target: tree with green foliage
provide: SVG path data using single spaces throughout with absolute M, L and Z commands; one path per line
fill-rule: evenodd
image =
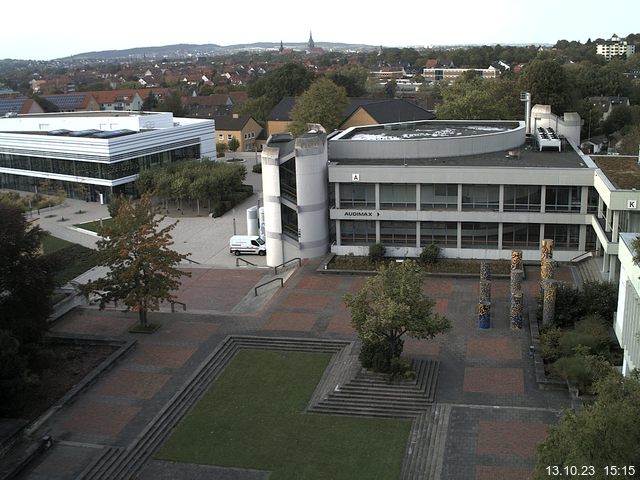
M 297 96 L 303 93 L 311 84 L 314 78 L 314 74 L 306 69 L 303 65 L 292 63 L 288 63 L 279 67 L 249 84 L 247 91 L 249 98 L 240 109 L 241 114 L 250 115 L 260 123 L 264 125 L 267 117 L 272 108 L 286 96 Z
M 440 254 L 440 247 L 436 244 L 432 242 L 430 245 L 423 247 L 421 252 L 419 258 L 420 263 L 427 265 L 434 265 L 438 261 Z
M 548 59 L 546 60 L 534 60 L 524 68 L 521 78 L 521 84 L 523 89 L 531 93 L 533 104 L 539 104 L 550 105 L 553 111 L 559 114 L 563 114 L 571 105 L 571 101 L 570 88 L 564 68 L 561 64 L 553 60 Z
M 362 66 L 350 65 L 351 66 L 342 67 L 327 74 L 327 78 L 332 81 L 337 85 L 345 88 L 348 97 L 360 97 L 365 96 L 367 92 L 366 88 L 366 84 L 368 76 L 368 70 Z
M 617 305 L 617 284 L 609 282 L 594 282 L 588 281 L 583 284 L 582 289 L 578 289 L 566 284 L 562 284 L 558 287 L 556 295 L 556 308 L 554 322 L 554 326 L 565 327 L 571 327 L 589 314 L 593 314 L 601 318 L 610 326 L 613 322 L 613 314 Z M 541 304 L 539 307 L 539 315 L 541 315 Z
M 164 100 L 158 104 L 157 109 L 159 111 L 168 112 L 172 112 L 175 117 L 179 117 L 184 116 L 185 112 L 182 102 L 181 93 L 177 90 L 171 90 Z
M 369 250 L 368 254 L 370 260 L 376 263 L 381 262 L 384 258 L 386 248 L 383 244 L 378 242 L 369 246 Z
M 180 287 L 180 276 L 191 275 L 176 268 L 182 260 L 187 258 L 190 254 L 179 254 L 169 248 L 173 244 L 170 232 L 174 229 L 177 222 L 160 228 L 160 223 L 166 218 L 157 216 L 149 194 L 145 194 L 137 203 L 126 198 L 122 203 L 118 213 L 111 224 L 100 229 L 101 239 L 97 242 L 98 254 L 98 264 L 108 268 L 106 275 L 99 279 L 88 282 L 83 288 L 84 294 L 97 296 L 101 310 L 110 302 L 121 301 L 130 309 L 138 312 L 141 327 L 147 327 L 147 312 L 158 310 L 162 301 L 173 301 L 176 297 L 171 292 Z
M 322 78 L 312 84 L 297 100 L 291 112 L 290 117 L 292 121 L 291 128 L 292 133 L 297 136 L 305 132 L 307 123 L 317 123 L 322 125 L 328 133 L 338 127 L 343 118 L 348 102 L 346 91 L 343 87 L 338 86 L 330 80 Z
M 159 103 L 157 98 L 153 93 L 151 90 L 146 97 L 144 99 L 141 108 L 142 111 L 155 111 L 158 107 L 158 103 Z
M 638 463 L 640 456 L 640 424 L 637 420 L 640 416 L 640 379 L 637 371 L 629 377 L 622 377 L 614 372 L 596 383 L 595 390 L 597 397 L 594 403 L 586 405 L 584 409 L 577 411 L 565 410 L 558 424 L 549 427 L 547 439 L 538 446 L 537 462 L 533 479 L 540 480 L 550 478 L 547 466 L 594 466 L 594 474 L 588 477 L 597 480 L 608 480 L 612 478 L 636 478 L 640 473 Z M 622 473 L 620 467 L 634 466 L 634 471 L 627 470 L 624 475 L 613 476 L 605 471 L 605 467 L 618 466 L 618 472 Z M 578 478 L 568 475 L 562 478 Z
M 484 79 L 474 73 L 462 76 L 450 85 L 443 85 L 440 90 L 444 102 L 438 108 L 437 113 L 439 119 L 499 120 L 519 119 L 522 115 L 522 108 L 520 100 L 520 89 L 515 80 L 509 79 Z
M 423 293 L 422 288 L 426 272 L 414 261 L 408 260 L 401 263 L 394 262 L 381 266 L 376 276 L 369 278 L 362 289 L 357 294 L 345 294 L 344 301 L 347 307 L 351 310 L 352 324 L 363 343 L 363 352 L 368 353 L 366 349 L 372 349 L 381 354 L 381 358 L 374 362 L 374 369 L 389 372 L 402 353 L 405 335 L 418 339 L 430 339 L 450 329 L 451 325 L 447 318 L 433 311 L 435 302 Z
M 229 151 L 234 152 L 236 152 L 240 146 L 240 144 L 239 140 L 234 137 L 232 137 L 232 139 L 228 141 L 228 147 Z
M 51 309 L 51 297 L 54 286 L 52 265 L 41 254 L 41 243 L 45 233 L 40 228 L 29 223 L 20 208 L 0 202 L 0 282 L 0 416 L 11 414 L 20 403 L 17 399 L 22 392 L 32 376 L 30 367 L 37 357 L 41 340 L 47 326 L 47 319 Z
M 627 126 L 631 124 L 633 119 L 631 107 L 624 105 L 614 106 L 609 116 L 602 122 L 603 131 L 606 135 L 610 135 L 618 131 L 622 131 Z
M 384 87 L 384 92 L 386 97 L 389 98 L 395 98 L 396 94 L 397 87 L 397 83 L 394 79 L 390 79 L 392 80 L 387 81 Z
M 187 199 L 195 202 L 199 211 L 200 202 L 207 202 L 210 208 L 216 216 L 220 216 L 234 205 L 243 200 L 252 192 L 251 187 L 241 184 L 246 178 L 246 169 L 244 165 L 237 165 L 230 163 L 206 161 L 187 161 L 167 165 L 167 167 L 142 170 L 136 184 L 137 191 L 141 194 L 151 193 L 164 203 L 164 208 L 168 209 L 169 201 L 174 201 L 177 208 L 182 208 L 182 201 Z

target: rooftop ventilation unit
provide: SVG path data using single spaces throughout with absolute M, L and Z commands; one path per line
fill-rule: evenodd
M 543 127 L 538 127 L 535 132 L 535 134 L 539 149 L 541 151 L 545 148 L 556 148 L 561 152 L 561 141 L 554 129 L 550 127 L 547 128 Z

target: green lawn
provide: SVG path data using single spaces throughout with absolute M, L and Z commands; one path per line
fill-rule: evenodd
M 80 224 L 75 224 L 74 226 L 97 233 L 101 225 L 101 220 L 97 220 Z M 111 224 L 113 220 L 110 218 L 102 220 L 102 225 L 107 226 Z
M 304 414 L 303 410 L 330 359 L 331 354 L 245 350 L 238 354 L 187 417 L 183 420 L 157 453 L 156 457 L 165 460 L 272 471 L 271 480 L 332 479 L 398 479 L 412 421 L 403 419 L 381 419 Z
M 50 235 L 44 235 L 42 242 L 43 253 L 49 258 L 55 269 L 54 280 L 56 285 L 61 286 L 90 269 L 97 265 L 97 251 L 88 248 Z
M 73 245 L 73 243 L 60 238 L 49 235 L 45 235 L 42 239 L 41 246 L 42 244 L 43 254 L 47 255 L 71 246 Z

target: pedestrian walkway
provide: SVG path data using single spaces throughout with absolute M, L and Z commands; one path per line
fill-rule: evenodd
M 190 254 L 189 259 L 197 265 L 222 268 L 236 268 L 236 257 L 229 253 L 229 238 L 235 234 L 247 234 L 246 210 L 252 206 L 263 205 L 260 175 L 249 171 L 245 183 L 253 186 L 254 194 L 219 218 L 210 218 L 203 209 L 200 216 L 196 216 L 195 211 L 184 215 L 172 211 L 161 225 L 164 226 L 177 221 L 178 225 L 171 233 L 173 240 L 173 249 L 182 254 Z M 110 217 L 107 206 L 98 203 L 72 199 L 66 199 L 63 205 L 44 210 L 38 215 L 36 211 L 30 218 L 44 230 L 59 238 L 91 248 L 95 248 L 98 237 L 78 230 L 74 225 Z M 266 258 L 256 255 L 248 255 L 242 257 L 259 266 L 266 266 Z
M 82 334 L 138 339 L 135 350 L 100 378 L 73 404 L 58 413 L 43 427 L 57 439 L 56 445 L 38 460 L 22 478 L 57 480 L 74 478 L 109 448 L 113 448 L 114 455 L 131 444 L 184 386 L 186 381 L 229 335 L 240 335 L 354 341 L 356 336 L 350 324 L 349 313 L 342 300 L 344 293 L 358 291 L 367 277 L 319 274 L 315 272 L 320 260 L 314 260 L 293 271 L 284 285 L 269 292 L 269 299 L 239 313 L 234 313 L 267 273 L 262 270 L 193 268 L 193 275 L 178 294 L 187 304 L 187 311 L 151 313 L 150 320 L 161 324 L 161 329 L 152 335 L 134 336 L 127 329 L 137 321 L 136 315 L 118 310 L 77 309 L 59 320 L 52 329 L 59 333 Z M 545 438 L 545 426 L 556 422 L 561 409 L 570 405 L 568 393 L 538 390 L 534 377 L 533 360 L 528 356 L 529 330 L 510 331 L 508 317 L 509 280 L 494 279 L 492 283 L 492 329 L 480 330 L 477 324 L 478 279 L 429 277 L 423 289 L 436 301 L 435 309 L 452 320 L 453 330 L 432 341 L 406 340 L 405 354 L 416 360 L 437 360 L 440 365 L 433 407 L 426 415 L 414 438 L 434 443 L 433 454 L 420 449 L 426 456 L 407 472 L 430 471 L 428 478 L 415 473 L 405 478 L 424 478 L 460 480 L 476 479 L 527 478 L 535 462 L 535 444 Z M 532 303 L 538 288 L 536 272 L 529 272 L 523 287 Z M 152 478 L 159 465 L 152 461 L 139 478 Z M 234 470 L 228 478 L 262 478 L 260 473 L 248 471 L 246 477 Z M 560 268 L 557 276 L 570 279 L 570 273 Z

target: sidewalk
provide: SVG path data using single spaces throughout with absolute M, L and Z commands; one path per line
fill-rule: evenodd
M 206 209 L 202 210 L 201 216 L 191 216 L 167 217 L 162 226 L 178 221 L 176 228 L 171 232 L 174 242 L 173 248 L 180 254 L 190 253 L 191 260 L 205 266 L 220 268 L 236 268 L 236 258 L 229 253 L 229 239 L 234 233 L 234 222 L 236 234 L 247 234 L 246 209 L 258 204 L 263 205 L 261 177 L 249 170 L 245 183 L 254 186 L 254 194 L 219 218 L 212 218 L 206 215 Z M 79 200 L 67 199 L 63 205 L 33 216 L 36 224 L 56 237 L 94 249 L 98 237 L 77 231 L 73 225 L 109 217 L 107 205 Z M 266 257 L 251 255 L 245 258 L 258 266 L 266 266 Z

